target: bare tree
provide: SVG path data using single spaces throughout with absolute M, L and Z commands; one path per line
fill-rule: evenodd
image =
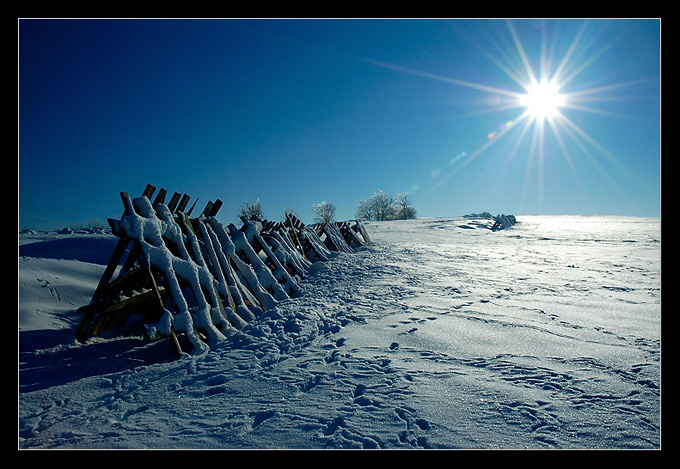
M 416 218 L 416 210 L 412 207 L 407 193 L 399 193 L 395 198 L 380 191 L 378 191 L 367 199 L 361 201 L 355 215 L 359 219 L 378 221 L 392 220 L 411 219 Z
M 332 223 L 334 219 L 336 207 L 331 203 L 325 201 L 320 203 L 313 205 L 313 209 L 316 215 L 316 221 L 323 224 Z
M 416 218 L 416 210 L 412 207 L 407 193 L 399 193 L 396 197 L 395 203 L 396 207 L 395 219 L 399 219 L 403 220 L 412 219 Z
M 359 206 L 356 212 L 356 217 L 362 219 L 369 220 L 382 221 L 389 220 L 394 218 L 395 210 L 394 200 L 392 196 L 388 195 L 381 191 L 377 191 L 376 193 L 367 199 L 360 201 Z

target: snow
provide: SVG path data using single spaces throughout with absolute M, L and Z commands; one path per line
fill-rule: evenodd
M 333 253 L 328 261 L 305 266 L 308 272 L 295 297 L 276 301 L 240 329 L 223 330 L 225 338 L 203 353 L 176 358 L 170 340 L 144 340 L 143 325 L 134 322 L 80 345 L 73 336 L 80 321 L 74 310 L 88 303 L 118 239 L 112 235 L 76 233 L 21 233 L 19 239 L 18 448 L 54 449 L 465 448 L 506 449 L 578 448 L 660 448 L 661 231 L 659 218 L 518 216 L 516 225 L 493 233 L 493 220 L 465 217 L 365 223 L 372 243 L 352 253 Z

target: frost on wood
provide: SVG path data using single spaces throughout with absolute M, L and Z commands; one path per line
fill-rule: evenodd
M 208 350 L 282 301 L 304 294 L 301 282 L 313 262 L 331 260 L 333 252 L 350 253 L 370 241 L 360 221 L 328 223 L 308 227 L 288 213 L 284 222 L 244 219 L 241 229 L 232 224 L 226 226 L 214 218 L 222 202 L 209 202 L 201 215 L 191 218 L 191 209 L 185 211 L 189 198 L 175 193 L 169 203 L 165 203 L 166 190 L 161 189 L 152 203 L 153 186 L 148 186 L 142 196 L 133 199 L 127 193 L 120 193 L 125 210 L 120 220 L 108 220 L 114 233 L 120 240 L 93 296 L 91 303 L 80 308 L 83 318 L 76 334 L 77 340 L 84 342 L 90 337 L 124 324 L 132 314 L 143 315 L 147 334 L 150 338 L 171 337 L 178 353 L 184 353 L 178 337 L 186 337 L 191 353 L 200 353 Z

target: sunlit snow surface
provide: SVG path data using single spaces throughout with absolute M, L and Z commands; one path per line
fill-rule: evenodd
M 104 267 L 99 256 L 75 255 L 78 240 L 92 252 L 92 237 L 19 239 L 19 448 L 611 448 L 659 448 L 660 439 L 661 228 L 659 219 L 608 217 L 519 217 L 517 226 L 494 233 L 483 219 L 449 218 L 366 223 L 373 243 L 355 254 L 341 254 L 328 262 L 314 264 L 300 297 L 281 303 L 206 354 L 175 360 L 169 341 L 144 342 L 135 323 L 109 336 L 78 345 L 72 337 L 79 321 L 73 310 L 88 302 Z M 117 240 L 109 237 L 109 250 Z

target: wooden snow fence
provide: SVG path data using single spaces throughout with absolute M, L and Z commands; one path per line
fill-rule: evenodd
M 370 241 L 360 221 L 307 226 L 290 213 L 283 222 L 244 220 L 240 229 L 232 224 L 225 226 L 215 218 L 222 204 L 220 200 L 209 202 L 199 216 L 191 218 L 196 202 L 187 210 L 190 197 L 176 192 L 166 204 L 167 190 L 148 185 L 140 197 L 132 198 L 126 193 L 121 193 L 124 210 L 120 220 L 108 219 L 109 225 L 119 240 L 89 304 L 76 310 L 83 316 L 75 338 L 83 344 L 89 338 L 125 325 L 131 316 L 142 316 L 148 336 L 152 339 L 170 337 L 179 356 L 184 352 L 179 337 L 185 337 L 192 353 L 206 351 L 278 303 L 301 294 L 300 280 L 304 278 L 312 263 L 332 259 L 332 251 L 351 252 Z

